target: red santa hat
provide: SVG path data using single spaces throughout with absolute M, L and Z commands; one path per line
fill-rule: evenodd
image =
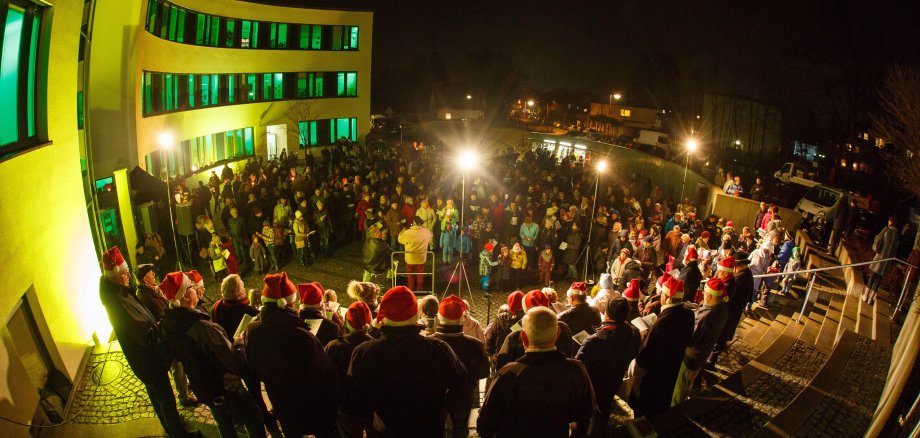
M 726 221 L 725 226 L 726 227 L 733 228 L 733 221 L 729 220 L 730 221 Z
M 521 290 L 515 291 L 508 295 L 507 302 L 509 312 L 513 315 L 523 310 L 522 307 L 522 301 L 524 297 L 524 293 Z
M 710 233 L 707 231 L 703 231 L 700 236 L 702 239 L 706 239 L 710 237 Z
M 442 300 L 439 306 L 438 313 L 438 323 L 445 325 L 461 325 L 463 314 L 467 311 L 467 307 L 463 300 L 455 295 L 450 295 Z
M 103 263 L 103 275 L 108 278 L 116 277 L 124 272 L 128 271 L 128 265 L 117 247 L 113 247 L 103 253 L 102 259 Z
M 169 302 L 170 307 L 178 307 L 182 298 L 185 296 L 188 288 L 194 286 L 192 282 L 184 272 L 173 272 L 166 275 L 158 287 Z
M 587 292 L 587 286 L 585 282 L 573 282 L 567 292 L 567 296 L 576 295 L 580 295 L 584 296 Z
M 629 301 L 639 301 L 641 297 L 640 281 L 637 277 L 629 281 L 628 287 L 626 287 L 621 295 Z
M 351 332 L 361 331 L 366 329 L 372 320 L 372 314 L 368 305 L 362 301 L 355 301 L 346 309 L 345 320 L 346 328 Z
M 532 308 L 541 306 L 545 307 L 549 307 L 549 300 L 544 293 L 540 290 L 533 290 L 524 295 L 522 302 L 522 308 L 525 312 Z
M 679 300 L 683 299 L 684 291 L 684 282 L 670 276 L 661 287 L 661 293 L 667 295 L 673 300 Z
M 275 274 L 269 274 L 265 276 L 263 280 L 265 284 L 262 293 L 262 299 L 263 303 L 274 303 L 281 308 L 285 307 L 296 299 L 297 289 L 294 285 L 288 278 L 286 272 L 282 272 Z
M 301 301 L 300 308 L 317 308 L 321 305 L 323 298 L 323 292 L 316 285 L 319 283 L 302 283 L 297 285 L 297 287 L 300 303 Z
M 689 246 L 686 253 L 685 257 L 685 261 L 690 260 L 695 260 L 699 259 L 699 256 L 697 250 L 695 246 Z
M 377 318 L 378 322 L 382 321 L 384 325 L 397 326 L 407 326 L 416 324 L 418 317 L 418 302 L 413 292 L 405 286 L 396 286 L 387 291 L 383 297 L 379 306 Z
M 204 285 L 203 279 L 197 270 L 191 270 L 185 273 L 195 287 L 203 287 Z
M 704 289 L 704 293 L 709 294 L 717 298 L 722 298 L 723 301 L 727 302 L 728 298 L 725 294 L 725 284 L 719 278 L 713 278 L 705 283 Z
M 728 256 L 721 259 L 718 264 L 717 270 L 721 272 L 726 272 L 730 274 L 734 274 L 735 261 L 732 256 Z

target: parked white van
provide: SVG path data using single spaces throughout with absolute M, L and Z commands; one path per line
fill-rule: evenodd
M 805 217 L 812 218 L 822 213 L 825 218 L 832 218 L 841 202 L 845 200 L 847 192 L 842 189 L 821 185 L 817 185 L 810 188 L 798 202 L 795 209 Z

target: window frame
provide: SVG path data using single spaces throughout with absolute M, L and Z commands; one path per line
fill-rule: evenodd
M 0 162 L 30 150 L 51 144 L 47 136 L 47 118 L 46 109 L 48 48 L 47 43 L 47 33 L 50 29 L 47 23 L 47 7 L 28 0 L 0 0 L 3 7 L 0 11 L 0 35 L 5 35 L 7 17 L 11 6 L 22 10 L 22 27 L 20 31 L 17 64 L 15 108 L 16 120 L 16 139 L 4 145 L 0 145 Z

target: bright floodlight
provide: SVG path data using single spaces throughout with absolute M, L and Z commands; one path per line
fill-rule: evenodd
M 466 95 L 466 99 L 469 100 L 473 99 L 472 98 L 472 95 L 468 95 L 470 94 Z
M 478 161 L 478 155 L 473 149 L 467 149 L 460 152 L 457 159 L 457 163 L 462 171 L 467 171 L 473 169 L 477 165 Z
M 698 142 L 692 139 L 687 142 L 686 146 L 688 151 L 691 152 L 695 152 L 698 147 Z
M 531 107 L 534 106 L 535 102 L 532 100 L 528 100 L 527 103 L 527 105 Z
M 620 100 L 622 97 L 623 96 L 619 93 L 614 93 L 613 96 L 614 100 Z
M 597 164 L 596 168 L 599 173 L 603 172 L 607 169 L 608 165 L 607 161 L 605 160 L 600 160 Z
M 158 143 L 160 147 L 167 148 L 171 148 L 173 145 L 173 137 L 171 133 L 167 132 L 159 133 L 158 139 Z

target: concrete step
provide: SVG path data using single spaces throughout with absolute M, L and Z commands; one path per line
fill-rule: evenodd
M 835 341 L 840 338 L 845 330 L 857 332 L 857 321 L 859 317 L 859 305 L 861 302 L 859 294 L 853 295 L 854 290 L 848 290 L 844 300 L 839 323 L 834 337 Z
M 828 300 L 819 296 L 817 301 L 807 307 L 805 315 L 801 320 L 805 326 L 799 339 L 806 344 L 812 345 L 816 343 L 819 332 L 827 313 L 828 305 Z
M 826 316 L 819 331 L 816 343 L 817 347 L 829 353 L 833 348 L 834 344 L 836 340 L 837 328 L 840 322 L 844 301 L 843 297 L 836 295 L 831 295 Z
M 894 306 L 888 299 L 879 297 L 872 307 L 873 315 L 873 321 L 872 338 L 882 345 L 889 347 L 892 345 L 892 340 L 897 337 L 892 332 L 892 327 L 891 316 Z

